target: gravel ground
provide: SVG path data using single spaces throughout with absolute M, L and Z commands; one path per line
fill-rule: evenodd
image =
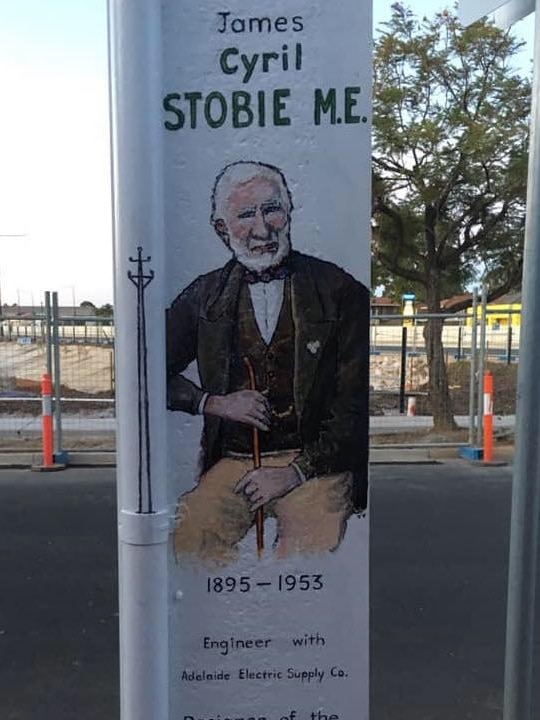
M 517 364 L 508 365 L 501 363 L 488 363 L 486 368 L 492 371 L 494 378 L 494 412 L 499 415 L 515 415 L 515 405 L 517 385 Z M 467 415 L 469 411 L 469 362 L 457 361 L 448 364 L 448 375 L 450 391 L 454 413 L 458 415 Z M 399 397 L 397 390 L 391 393 L 381 393 L 373 394 L 370 400 L 370 415 L 383 415 L 395 410 L 398 406 Z M 416 394 L 416 415 L 431 415 L 427 383 L 418 387 L 410 388 L 406 386 L 406 394 Z

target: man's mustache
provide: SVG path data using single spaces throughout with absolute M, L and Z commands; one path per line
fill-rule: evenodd
M 270 231 L 264 236 L 250 234 L 247 239 L 246 244 L 247 249 L 251 252 L 255 252 L 264 250 L 268 252 L 274 247 L 277 249 L 280 244 L 280 237 L 278 231 Z
M 240 239 L 229 233 L 223 238 L 226 244 L 236 257 L 251 258 L 254 262 L 267 256 L 272 257 L 277 255 L 288 247 L 290 248 L 290 236 L 288 231 L 272 229 L 264 235 L 259 235 L 252 232 L 242 239 Z

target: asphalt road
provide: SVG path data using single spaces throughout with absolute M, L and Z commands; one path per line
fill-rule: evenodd
M 511 470 L 507 467 L 472 467 L 464 463 L 455 462 L 431 466 L 378 466 L 374 472 L 372 507 L 372 619 L 371 632 L 372 720 L 493 720 L 502 718 L 508 541 L 510 514 Z
M 70 470 L 55 474 L 8 470 L 0 470 L 0 719 L 5 720 L 110 720 L 119 718 L 118 682 L 118 606 L 117 602 L 116 509 L 114 470 Z
M 372 484 L 372 629 L 371 636 L 372 720 L 493 720 L 502 718 L 502 692 L 507 554 L 510 502 L 510 470 L 506 468 L 472 468 L 457 461 L 438 465 L 374 466 Z M 0 471 L 0 707 L 1 720 L 115 720 L 119 718 L 114 471 L 107 469 L 76 469 L 53 475 L 7 470 Z M 540 698 L 540 682 L 535 692 Z

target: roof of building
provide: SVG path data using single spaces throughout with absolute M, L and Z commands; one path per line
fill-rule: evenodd
M 45 314 L 45 308 L 43 304 L 31 306 L 20 306 L 16 304 L 11 305 L 3 304 L 1 310 L 2 318 L 24 318 L 29 319 L 43 317 Z M 96 317 L 95 309 L 88 306 L 83 307 L 68 305 L 68 306 L 58 306 L 58 313 L 60 317 Z
M 371 304 L 374 306 L 392 306 L 401 307 L 401 303 L 393 300 L 393 299 L 386 297 L 379 297 L 373 296 L 371 299 Z
M 488 304 L 495 305 L 502 305 L 521 304 L 521 292 L 511 292 L 513 293 L 508 293 L 491 302 Z

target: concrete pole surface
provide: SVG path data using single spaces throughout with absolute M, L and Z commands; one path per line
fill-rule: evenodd
M 171 510 L 167 505 L 166 414 L 164 291 L 165 260 L 164 256 L 162 130 L 156 111 L 161 105 L 162 83 L 161 3 L 144 0 L 108 0 L 114 218 L 117 431 L 121 720 L 169 720 L 168 608 L 168 544 Z M 154 278 L 145 290 L 131 282 L 128 273 L 139 276 L 153 274 Z
M 534 631 L 538 533 L 540 449 L 540 386 L 538 382 L 538 355 L 540 347 L 540 239 L 540 67 L 540 0 L 536 0 L 533 92 L 531 118 L 531 134 L 530 141 L 522 300 L 523 304 L 517 391 L 516 435 L 510 540 L 503 720 L 529 720 L 531 716 L 531 689 Z

